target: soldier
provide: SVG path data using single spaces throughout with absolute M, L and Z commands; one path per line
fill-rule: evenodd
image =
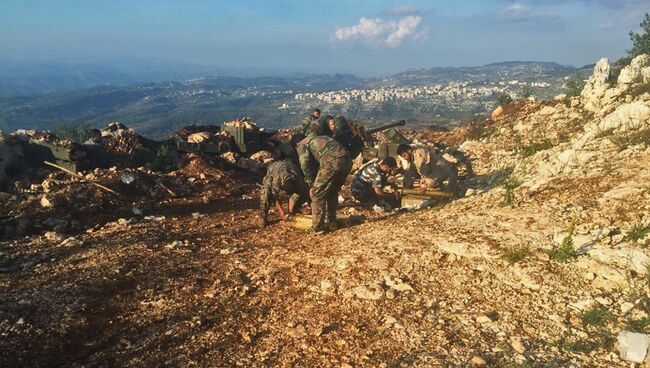
M 420 189 L 423 191 L 429 189 L 434 189 L 438 188 L 451 193 L 455 193 L 457 181 L 458 171 L 454 165 L 439 155 L 427 148 L 418 148 L 414 150 L 410 145 L 400 145 L 397 150 L 397 154 L 401 158 L 402 166 L 404 170 L 404 188 L 412 188 L 417 176 L 421 179 Z
M 330 116 L 326 117 L 327 127 L 325 134 L 333 138 L 347 149 L 354 160 L 361 152 L 363 150 L 364 144 L 363 140 L 359 137 L 355 135 L 348 122 L 343 116 L 337 115 L 336 117 Z
M 321 127 L 321 121 L 320 123 L 321 113 L 320 109 L 314 109 L 311 114 L 304 119 L 301 125 L 301 131 L 305 136 L 314 131 L 318 131 Z
M 289 143 L 282 142 L 280 139 L 271 138 L 267 140 L 269 144 L 268 150 L 269 149 L 275 158 L 282 160 L 289 160 L 296 165 L 299 165 L 298 157 L 295 148 L 295 146 Z
M 268 226 L 268 211 L 274 203 L 278 210 L 280 218 L 284 221 L 288 219 L 290 215 L 297 213 L 308 198 L 308 189 L 300 169 L 297 165 L 288 160 L 282 160 L 270 164 L 265 175 L 260 193 L 261 223 L 262 227 Z M 288 206 L 288 216 L 285 212 L 279 200 L 279 196 L 282 190 L 290 196 Z
M 378 204 L 385 208 L 391 209 L 399 206 L 399 192 L 388 193 L 383 190 L 388 184 L 387 180 L 388 176 L 397 166 L 396 160 L 392 157 L 387 157 L 385 159 L 369 163 L 359 169 L 352 180 L 351 187 L 351 192 L 353 197 L 365 205 L 373 205 Z
M 0 191 L 5 191 L 9 185 L 11 177 L 20 172 L 24 166 L 23 162 L 24 154 L 22 142 L 17 136 L 7 136 L 1 133 L 0 134 Z
M 311 134 L 298 144 L 297 149 L 301 166 L 307 182 L 311 187 L 310 191 L 312 215 L 312 231 L 318 233 L 326 231 L 325 224 L 325 215 L 329 222 L 330 230 L 334 230 L 336 226 L 336 211 L 338 203 L 338 194 L 352 166 L 352 162 L 348 151 L 332 138 L 325 136 L 318 136 Z

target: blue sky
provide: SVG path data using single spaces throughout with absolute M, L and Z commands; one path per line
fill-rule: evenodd
M 369 0 L 332 1 L 280 0 L 235 1 L 105 0 L 0 0 L 0 54 L 19 60 L 93 62 L 141 59 L 158 59 L 224 67 L 258 67 L 333 72 L 382 73 L 422 67 L 480 65 L 498 61 L 517 60 L 555 61 L 566 64 L 581 65 L 592 63 L 601 57 L 618 58 L 630 47 L 627 33 L 637 29 L 645 12 L 650 12 L 650 0 L 481 0 L 397 1 Z

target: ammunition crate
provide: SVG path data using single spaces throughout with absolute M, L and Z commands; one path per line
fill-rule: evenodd
M 258 131 L 248 131 L 242 127 L 227 126 L 223 125 L 222 130 L 232 135 L 241 153 L 246 154 L 254 153 L 263 149 L 265 141 L 274 133 Z
M 83 169 L 70 160 L 70 150 L 66 148 L 35 140 L 30 139 L 28 144 L 25 145 L 25 159 L 28 166 L 37 167 L 43 166 L 43 161 L 49 161 L 76 173 L 78 171 Z

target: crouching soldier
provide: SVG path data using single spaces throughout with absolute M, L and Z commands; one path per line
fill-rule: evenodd
M 272 205 L 275 205 L 279 213 L 280 218 L 284 221 L 288 219 L 288 215 L 285 212 L 279 200 L 279 195 L 283 191 L 289 195 L 288 212 L 289 215 L 294 214 L 299 211 L 301 207 L 308 198 L 308 190 L 299 167 L 288 160 L 274 162 L 268 166 L 266 175 L 263 180 L 262 188 L 260 193 L 261 221 L 262 228 L 268 225 L 268 212 Z
M 326 215 L 331 230 L 336 228 L 336 213 L 338 202 L 338 194 L 352 167 L 352 162 L 348 151 L 332 138 L 325 136 L 318 136 L 311 134 L 301 141 L 297 146 L 300 164 L 307 182 L 311 187 L 310 191 L 312 215 L 312 231 L 317 233 L 326 231 L 325 222 Z
M 408 145 L 399 145 L 397 152 L 404 170 L 404 188 L 413 188 L 415 179 L 419 177 L 421 180 L 420 189 L 423 191 L 431 189 L 441 189 L 450 193 L 455 193 L 458 174 L 458 169 L 450 162 L 446 160 L 441 156 L 427 148 L 420 148 L 414 149 Z
M 391 156 L 379 161 L 367 164 L 358 170 L 353 179 L 351 185 L 351 192 L 354 198 L 366 206 L 379 205 L 386 209 L 390 209 L 399 207 L 399 192 L 396 191 L 392 193 L 385 192 L 384 189 L 388 184 L 387 179 L 392 170 L 396 169 L 396 160 Z

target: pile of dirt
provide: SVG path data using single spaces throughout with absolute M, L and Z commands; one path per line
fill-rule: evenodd
M 224 126 L 235 127 L 242 127 L 246 130 L 253 131 L 264 131 L 265 129 L 258 126 L 257 123 L 250 118 L 246 117 L 243 118 L 226 122 L 223 124 Z
M 238 195 L 241 189 L 254 182 L 250 175 L 217 169 L 218 165 L 224 166 L 223 162 L 219 163 L 210 163 L 200 156 L 191 156 L 181 169 L 164 174 L 142 168 L 134 169 L 96 169 L 83 175 L 85 181 L 62 172 L 51 172 L 41 181 L 42 176 L 33 175 L 29 185 L 29 178 L 25 177 L 19 182 L 30 190 L 13 196 L 0 205 L 2 237 L 8 238 L 51 231 L 71 233 L 121 218 L 141 217 L 148 215 L 156 215 L 162 207 L 187 198 L 198 198 L 205 203 L 218 198 Z M 111 190 L 101 188 L 93 183 L 99 184 Z
M 161 146 L 161 142 L 154 141 L 137 134 L 134 130 L 127 127 L 120 123 L 112 123 L 100 131 L 102 135 L 100 144 L 104 151 L 115 160 L 120 167 L 129 167 L 138 166 L 150 159 L 158 150 Z

